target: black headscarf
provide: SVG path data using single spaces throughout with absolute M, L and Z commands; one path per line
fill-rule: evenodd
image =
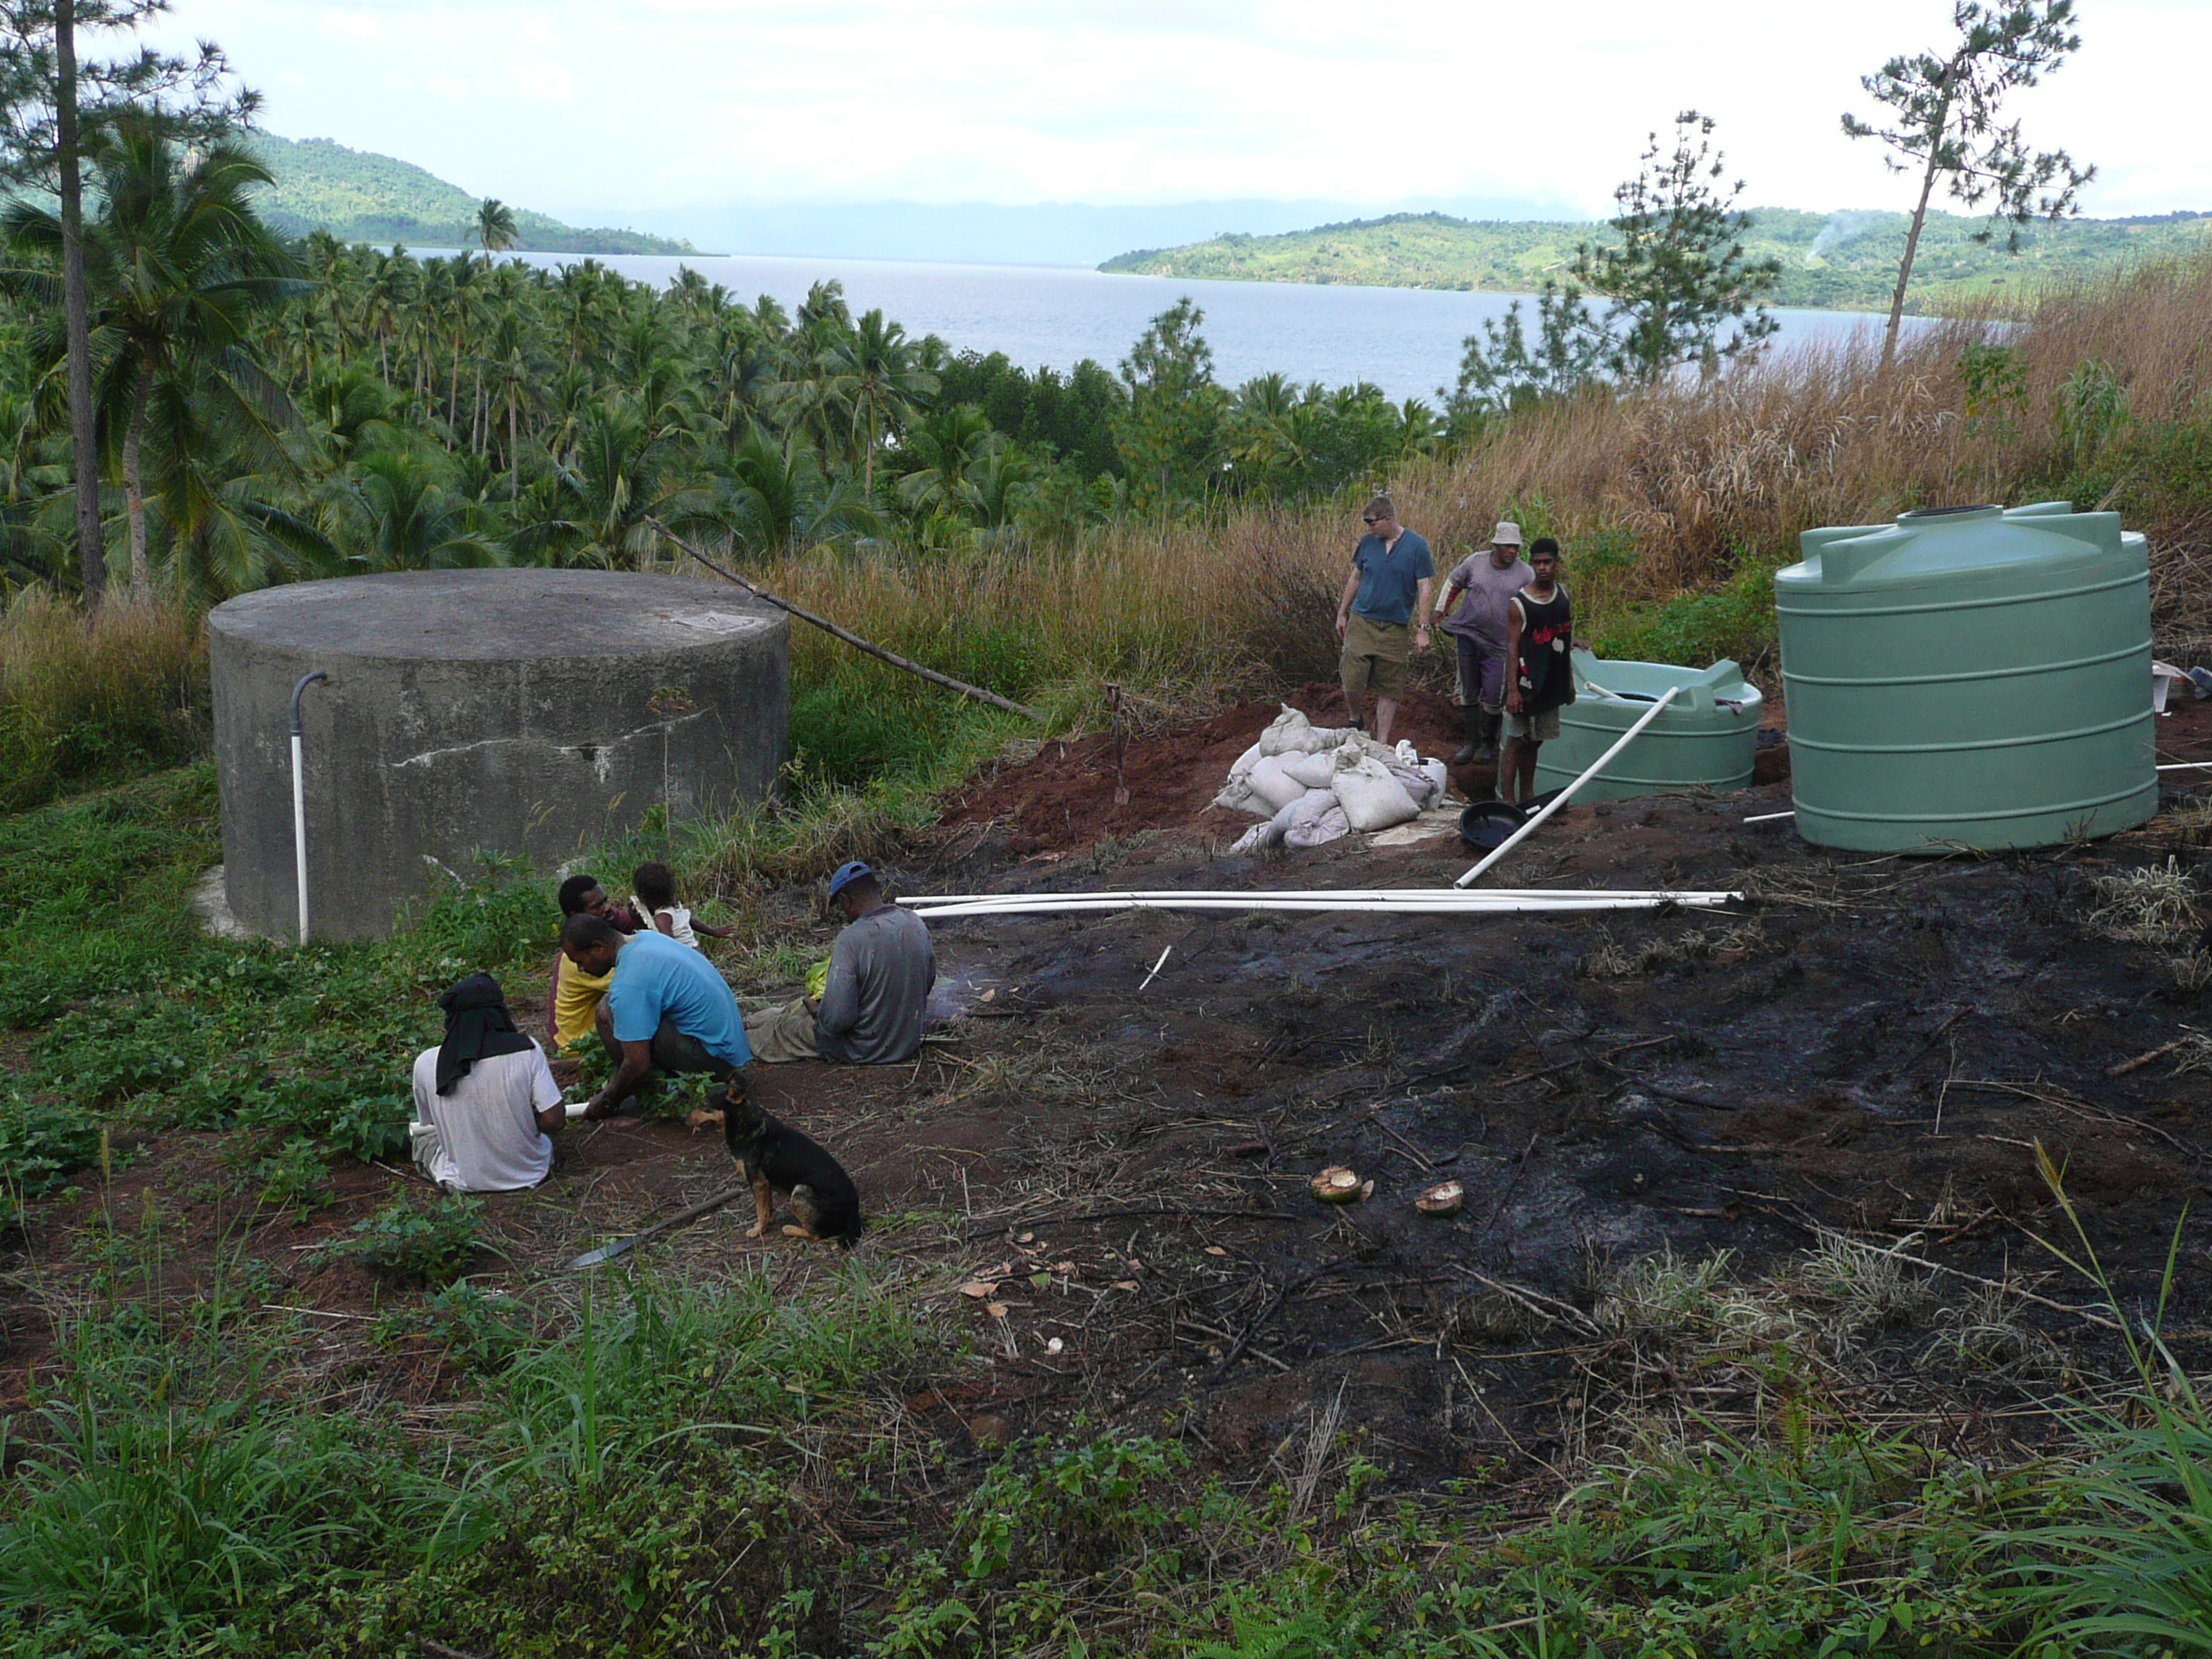
M 496 980 L 481 972 L 459 980 L 438 999 L 446 1018 L 446 1026 L 436 1064 L 436 1091 L 441 1095 L 448 1094 L 478 1059 L 527 1051 L 532 1046 L 531 1039 L 518 1031 Z

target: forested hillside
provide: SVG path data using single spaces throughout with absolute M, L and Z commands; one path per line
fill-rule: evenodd
M 1278 236 L 1225 234 L 1203 243 L 1121 255 L 1099 267 L 1108 272 L 1190 278 L 1371 285 L 1527 293 L 1566 274 L 1578 242 L 1607 240 L 1605 226 L 1563 222 L 1473 222 L 1434 213 L 1347 222 Z M 1975 240 L 1989 227 L 1985 219 L 1932 212 L 1919 250 L 1907 310 L 1918 313 L 1939 312 L 1964 300 L 2116 266 L 2131 257 L 2191 252 L 2204 246 L 2209 216 L 2194 214 L 2038 224 L 2023 232 L 2018 253 L 2009 253 L 2001 233 L 1987 242 Z M 1784 306 L 1884 310 L 1891 301 L 1909 218 L 1905 214 L 1858 210 L 1824 214 L 1762 207 L 1744 246 L 1749 257 L 1779 258 L 1784 269 L 1772 302 Z
M 352 150 L 327 139 L 293 140 L 257 133 L 250 145 L 276 176 L 276 183 L 262 191 L 257 203 L 264 220 L 280 234 L 297 236 L 319 228 L 343 242 L 460 248 L 474 229 L 480 200 L 422 168 L 385 155 Z M 681 254 L 699 251 L 687 242 L 611 228 L 575 228 L 539 212 L 514 210 L 518 250 L 545 252 Z

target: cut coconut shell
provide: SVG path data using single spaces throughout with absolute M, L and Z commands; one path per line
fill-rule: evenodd
M 1344 1166 L 1327 1166 L 1311 1179 L 1310 1192 L 1318 1202 L 1333 1204 L 1348 1203 L 1363 1198 L 1371 1188 L 1363 1188 L 1361 1179 L 1354 1171 Z
M 1458 1214 L 1465 1202 L 1463 1184 L 1455 1179 L 1438 1183 L 1425 1189 L 1415 1199 L 1415 1209 L 1424 1216 L 1444 1217 Z

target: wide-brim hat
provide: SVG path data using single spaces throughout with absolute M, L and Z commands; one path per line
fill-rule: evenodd
M 1524 545 L 1524 539 L 1520 526 L 1516 523 L 1509 521 L 1500 521 L 1495 526 L 1491 540 L 1492 545 L 1520 547 Z

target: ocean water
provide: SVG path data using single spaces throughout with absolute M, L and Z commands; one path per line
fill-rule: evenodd
M 1455 383 L 1464 338 L 1506 312 L 1515 296 L 1386 288 L 1192 280 L 1106 274 L 1079 267 L 945 264 L 759 256 L 698 257 L 601 256 L 599 262 L 636 280 L 666 283 L 686 265 L 748 303 L 764 293 L 793 308 L 818 280 L 840 280 L 855 313 L 879 307 L 916 336 L 934 332 L 957 349 L 1002 350 L 1019 366 L 1067 369 L 1087 357 L 1115 367 L 1154 317 L 1187 294 L 1201 306 L 1219 380 L 1232 387 L 1267 371 L 1334 385 L 1369 380 L 1394 398 L 1429 397 Z M 1770 349 L 1878 336 L 1882 319 L 1865 313 L 1778 309 L 1781 326 Z M 512 255 L 542 267 L 573 263 L 577 255 Z

